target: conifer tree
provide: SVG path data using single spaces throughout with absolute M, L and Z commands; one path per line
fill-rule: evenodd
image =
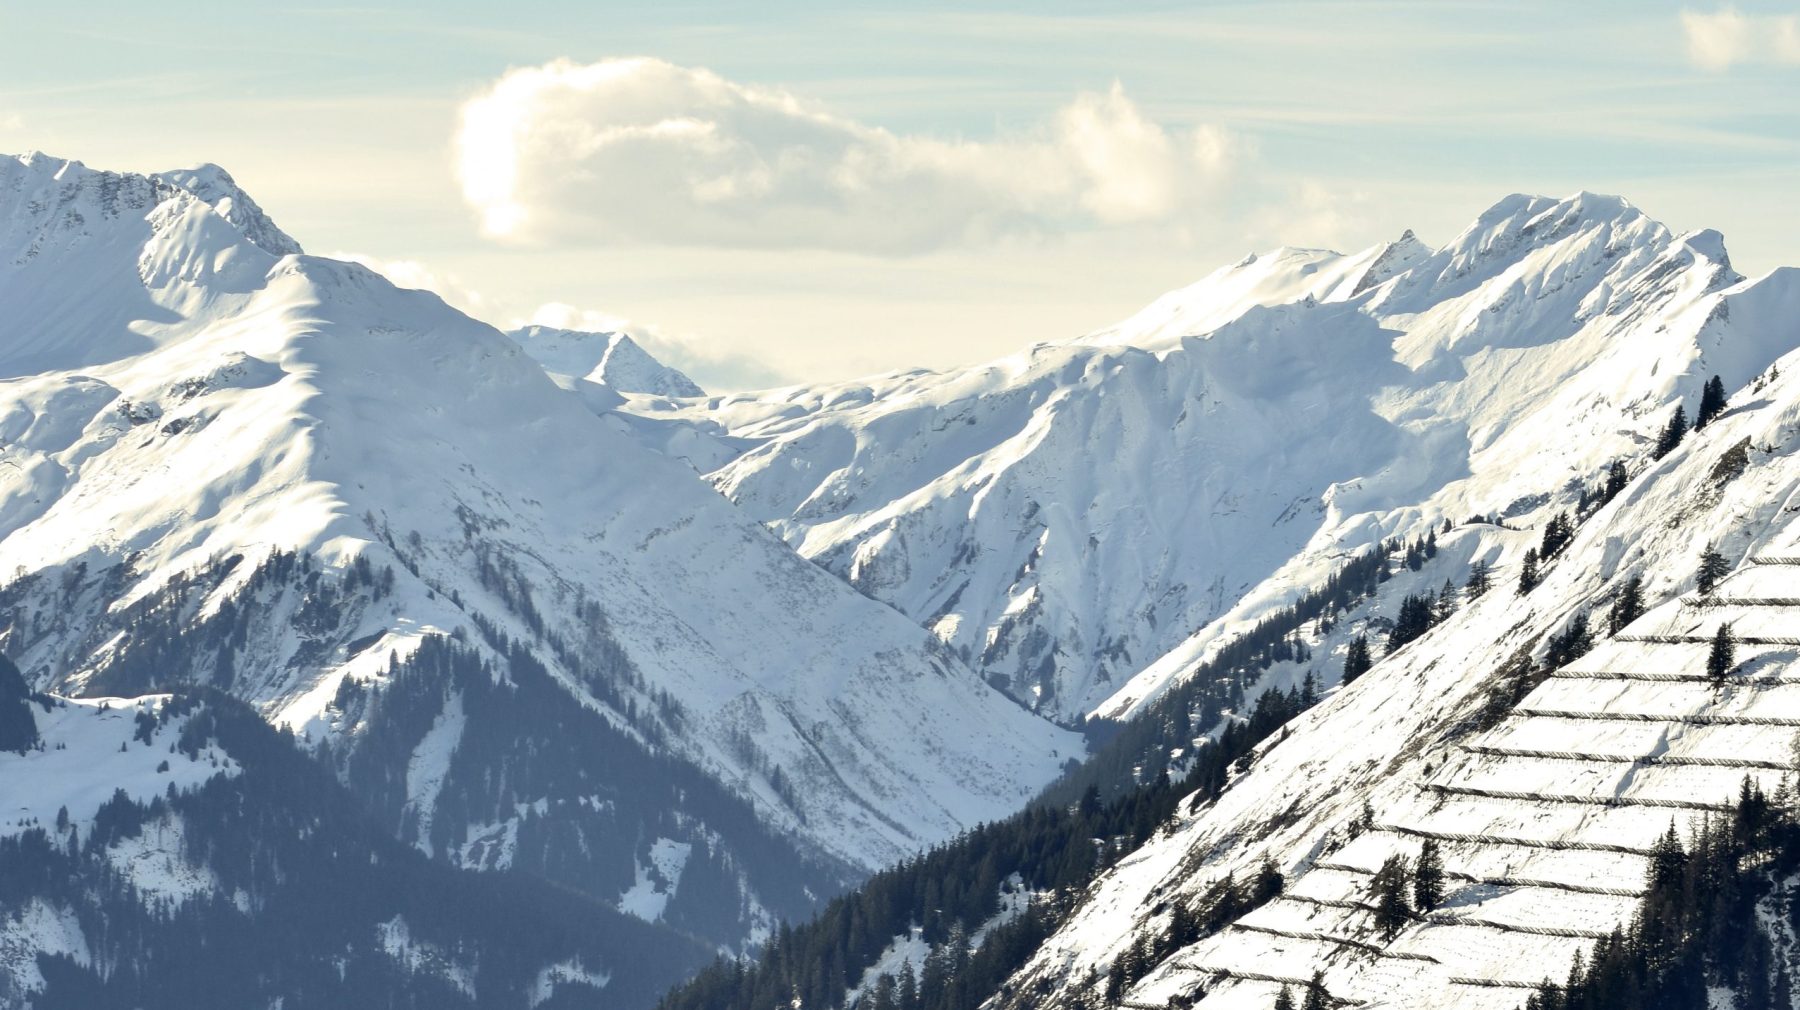
M 1642 584 L 1641 577 L 1634 574 L 1627 581 L 1614 601 L 1608 616 L 1608 632 L 1612 635 L 1616 635 L 1643 613 Z
M 1701 556 L 1697 574 L 1697 591 L 1703 595 L 1711 595 L 1719 582 L 1730 570 L 1724 557 L 1716 550 L 1710 541 L 1705 547 Z
M 1491 568 L 1488 562 L 1484 560 L 1476 560 L 1471 564 L 1470 571 L 1465 587 L 1465 593 L 1466 599 L 1472 602 L 1487 592 L 1491 583 Z
M 1330 1010 L 1330 999 L 1323 983 L 1323 971 L 1316 971 L 1307 985 L 1306 995 L 1302 1005 L 1302 1010 Z
M 1704 385 L 1701 399 L 1695 418 L 1693 427 L 1695 431 L 1700 430 L 1722 413 L 1726 405 L 1726 394 L 1721 378 L 1715 374 Z
M 1427 838 L 1422 844 L 1418 857 L 1413 879 L 1414 906 L 1420 912 L 1430 912 L 1441 904 L 1445 895 L 1445 875 L 1442 863 L 1439 844 L 1435 839 Z
M 1434 623 L 1440 623 L 1454 614 L 1458 604 L 1458 591 L 1450 580 L 1446 579 L 1438 595 Z
M 1545 525 L 1539 550 L 1540 559 L 1547 560 L 1560 552 L 1573 537 L 1573 521 L 1566 511 L 1552 517 Z
M 1274 1010 L 1296 1010 L 1290 987 L 1284 984 L 1278 993 L 1274 1003 Z
M 1563 629 L 1550 637 L 1545 659 L 1546 666 L 1553 670 L 1564 666 L 1590 651 L 1593 643 L 1586 610 L 1577 613 Z
M 1423 596 L 1408 594 L 1402 601 L 1386 646 L 1386 653 L 1391 654 L 1429 631 L 1435 622 L 1437 609 L 1429 594 Z
M 1604 501 L 1610 501 L 1625 488 L 1629 481 L 1629 475 L 1625 462 L 1621 460 L 1614 460 L 1609 467 L 1604 489 Z
M 896 1000 L 900 1007 L 910 1010 L 918 1005 L 918 992 L 917 977 L 912 963 L 909 959 L 904 962 L 896 996 Z
M 1360 635 L 1351 642 L 1346 655 L 1342 682 L 1348 684 L 1353 682 L 1372 667 L 1372 663 L 1367 635 Z
M 1539 580 L 1538 562 L 1539 556 L 1536 548 L 1528 548 L 1521 563 L 1518 590 L 1520 595 L 1528 594 L 1537 584 Z
M 1687 432 L 1688 425 L 1684 407 L 1678 404 L 1670 420 L 1660 434 L 1653 452 L 1653 458 L 1661 460 L 1675 449 Z
M 1727 621 L 1719 626 L 1712 641 L 1707 660 L 1706 673 L 1715 688 L 1722 688 L 1734 663 L 1735 651 L 1735 644 L 1731 636 L 1731 624 Z
M 1408 901 L 1410 891 L 1406 861 L 1399 855 L 1389 856 L 1371 880 L 1375 908 L 1374 925 L 1385 941 L 1391 941 L 1407 923 L 1411 912 Z

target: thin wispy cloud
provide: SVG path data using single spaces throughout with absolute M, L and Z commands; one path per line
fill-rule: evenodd
M 901 134 L 838 116 L 789 91 L 736 83 L 713 73 L 650 58 L 583 64 L 562 61 L 510 71 L 462 108 L 456 145 L 462 193 L 490 237 L 539 243 L 584 244 L 624 242 L 739 247 L 832 249 L 877 254 L 911 254 L 1022 235 L 1067 233 L 1160 221 L 1198 210 L 1216 199 L 1243 151 L 1242 143 L 1217 125 L 1174 130 L 1148 118 L 1120 87 L 1080 94 L 1031 132 L 976 141 Z
M 1727 6 L 1711 12 L 1683 11 L 1680 17 L 1689 59 L 1698 68 L 1720 73 L 1740 64 L 1772 64 L 1800 66 L 1800 14 L 1776 15 L 1755 15 L 1742 13 L 1735 7 Z

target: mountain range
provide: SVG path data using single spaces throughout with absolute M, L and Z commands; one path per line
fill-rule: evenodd
M 0 161 L 0 644 L 19 669 L 0 739 L 0 830 L 23 870 L 1 879 L 0 994 L 38 1006 L 193 1005 L 183 966 L 230 935 L 266 970 L 231 975 L 233 999 L 319 1006 L 374 993 L 425 1004 L 644 1006 L 716 953 L 783 959 L 816 1003 L 880 1002 L 908 963 L 965 979 L 954 1006 L 1265 1006 L 1283 986 L 1374 1006 L 1518 1006 L 1541 977 L 1632 920 L 1650 849 L 1670 823 L 1695 832 L 1751 779 L 1775 793 L 1800 713 L 1783 710 L 1789 551 L 1800 270 L 1741 277 L 1714 231 L 1676 235 L 1616 196 L 1507 197 L 1435 249 L 1411 233 L 1357 254 L 1286 248 L 1228 265 L 1110 328 L 971 367 L 745 393 L 709 394 L 623 333 L 497 329 L 357 265 L 308 255 L 220 168 L 130 176 L 30 154 Z M 1370 927 L 1366 889 L 1392 855 L 1417 862 L 1423 839 L 1442 844 L 1450 895 L 1393 931 Z M 1729 684 L 1708 684 L 1702 655 L 1725 622 L 1741 640 Z M 1698 410 L 1708 385 L 1728 394 L 1698 433 L 1668 441 L 1674 410 Z M 1597 628 L 1633 578 L 1643 610 L 1571 647 L 1576 619 Z M 819 910 L 856 909 L 855 943 L 821 942 Z M 553 909 L 535 929 L 478 929 L 449 907 L 507 923 L 534 904 Z M 1219 904 L 1267 867 L 1285 883 L 1247 908 Z M 938 897 L 877 899 L 931 866 Z M 730 1006 L 707 975 L 670 1005 Z M 1358 642 L 1393 649 L 1343 676 Z M 1724 570 L 1698 590 L 1702 552 Z

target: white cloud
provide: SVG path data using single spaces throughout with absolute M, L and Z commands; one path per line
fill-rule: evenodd
M 513 319 L 508 329 L 531 325 L 598 333 L 625 332 L 654 358 L 683 372 L 704 388 L 715 393 L 772 387 L 792 380 L 762 360 L 690 335 L 674 334 L 652 325 L 639 323 L 608 313 L 552 302 L 540 306 L 526 318 Z
M 1725 71 L 1738 64 L 1769 63 L 1800 65 L 1800 15 L 1745 15 L 1730 5 L 1709 13 L 1684 10 L 1680 16 L 1690 61 L 1702 69 L 1717 72 Z
M 979 243 L 1016 235 L 1066 232 L 1164 221 L 1201 209 L 1218 194 L 1242 146 L 1217 126 L 1177 132 L 1147 118 L 1116 83 L 1107 93 L 1083 93 L 1036 131 L 981 142 L 903 135 L 836 116 L 786 91 L 739 84 L 712 73 L 646 58 L 581 64 L 564 60 L 508 72 L 462 107 L 455 147 L 461 190 L 489 236 L 522 242 L 585 244 L 621 242 L 776 248 L 818 248 L 898 255 Z

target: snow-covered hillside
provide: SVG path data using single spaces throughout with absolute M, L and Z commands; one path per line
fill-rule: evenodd
M 324 746 L 406 836 L 477 865 L 508 865 L 526 837 L 544 837 L 542 859 L 585 885 L 628 891 L 657 838 L 704 848 L 743 878 L 729 915 L 765 921 L 752 862 L 797 858 L 767 839 L 788 837 L 823 867 L 869 868 L 1015 808 L 1080 751 L 1080 740 L 1014 705 L 917 626 L 798 557 L 693 475 L 558 386 L 514 341 L 422 292 L 401 290 L 361 266 L 305 256 L 216 168 L 145 179 L 32 155 L 0 165 L 0 569 L 8 573 L 1 644 L 37 686 L 67 693 L 153 690 L 184 682 L 218 685 Z M 603 732 L 636 761 L 690 765 L 723 787 L 708 810 L 670 782 L 611 783 L 591 748 Z M 449 678 L 420 689 L 421 643 L 440 638 L 487 670 L 481 683 Z M 558 698 L 573 739 L 524 739 L 503 719 Z M 608 794 L 667 788 L 666 810 L 626 823 Z M 782 888 L 828 887 L 844 873 L 823 868 Z M 562 783 L 555 792 L 519 792 L 533 776 Z M 499 689 L 483 707 L 458 698 Z M 435 652 L 433 670 L 464 669 Z M 508 771 L 478 766 L 504 752 Z M 614 340 L 596 367 L 622 352 Z
M 1069 343 L 1043 344 L 989 365 L 943 373 L 904 372 L 859 382 L 627 407 L 654 419 L 690 423 L 688 441 L 711 438 L 711 481 L 810 558 L 922 623 L 962 658 L 1039 709 L 1063 717 L 1129 715 L 1221 642 L 1325 576 L 1350 550 L 1475 514 L 1527 515 L 1568 481 L 1591 480 L 1610 459 L 1645 446 L 1678 398 L 1693 398 L 1711 373 L 1736 387 L 1794 344 L 1793 322 L 1771 313 L 1794 288 L 1789 275 L 1747 281 L 1732 271 L 1717 233 L 1674 235 L 1621 199 L 1583 193 L 1565 200 L 1509 196 L 1438 250 L 1406 236 L 1355 255 L 1287 249 L 1247 259 L 1167 296 L 1122 324 Z
M 1040 979 L 1062 988 L 1095 967 L 1101 976 L 1142 937 L 1161 935 L 1177 902 L 1191 905 L 1231 873 L 1244 880 L 1266 858 L 1287 877 L 1282 895 L 1158 962 L 1124 997 L 1127 1006 L 1160 1006 L 1191 998 L 1201 1007 L 1268 1007 L 1284 983 L 1298 994 L 1317 970 L 1335 999 L 1372 1007 L 1518 1007 L 1535 984 L 1566 975 L 1572 957 L 1635 916 L 1651 849 L 1672 824 L 1684 840 L 1707 818 L 1732 808 L 1746 775 L 1772 795 L 1795 774 L 1800 715 L 1800 520 L 1800 354 L 1796 352 L 1735 394 L 1726 413 L 1661 461 L 1639 458 L 1627 489 L 1586 519 L 1534 589 L 1517 592 L 1518 564 L 1549 515 L 1574 503 L 1558 493 L 1514 529 L 1470 523 L 1440 537 L 1437 558 L 1395 577 L 1376 602 L 1345 616 L 1306 661 L 1276 665 L 1272 680 L 1293 679 L 1306 668 L 1333 677 L 1350 637 L 1380 629 L 1403 595 L 1463 581 L 1475 560 L 1495 563 L 1494 588 L 1303 715 L 1258 751 L 1217 802 L 1183 812 L 1165 831 L 1107 872 L 1011 987 L 1028 994 Z M 1440 843 L 1449 887 L 1443 904 L 1386 939 L 1374 928 L 1373 874 L 1391 854 L 1414 860 L 1426 838 Z M 1596 627 L 1596 647 L 1568 665 L 1526 674 L 1552 638 L 1585 613 Z M 1647 611 L 1609 637 L 1604 616 L 1632 577 L 1640 578 Z M 1734 665 L 1719 687 L 1708 681 L 1707 654 L 1722 623 L 1736 643 Z M 1709 594 L 1695 590 L 1702 552 L 1710 543 L 1733 569 Z M 1791 295 L 1761 321 L 1792 320 L 1800 302 Z
M 603 996 L 616 1005 L 642 1005 L 708 954 L 693 940 L 535 882 L 496 888 L 474 873 L 435 864 L 378 830 L 322 768 L 240 703 L 216 695 L 78 699 L 41 695 L 30 702 L 37 743 L 21 751 L 0 751 L 0 853 L 6 914 L 0 917 L 0 1004 L 25 1010 L 108 1006 L 177 1007 L 203 1000 L 238 1006 L 379 1004 L 534 1008 L 556 997 L 581 1003 Z M 18 674 L 0 665 L 0 682 Z

